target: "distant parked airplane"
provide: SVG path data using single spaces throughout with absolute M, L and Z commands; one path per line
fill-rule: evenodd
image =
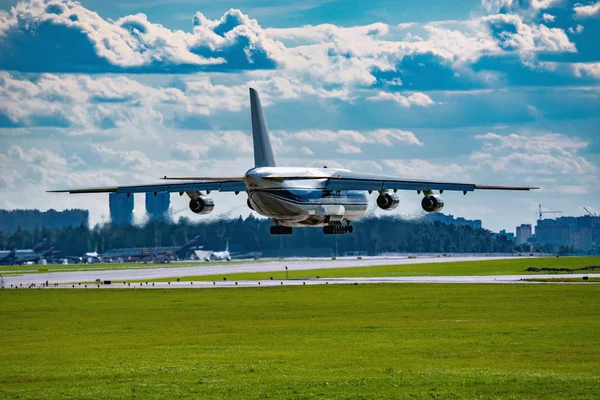
M 323 227 L 324 234 L 338 234 L 352 232 L 351 221 L 364 216 L 368 209 L 367 193 L 378 192 L 377 205 L 384 210 L 393 210 L 399 205 L 397 190 L 411 190 L 424 195 L 421 204 L 424 210 L 431 213 L 441 211 L 445 203 L 441 196 L 444 191 L 459 191 L 465 193 L 477 190 L 524 190 L 537 189 L 532 187 L 479 185 L 475 184 L 406 179 L 394 177 L 355 173 L 345 169 L 331 168 L 277 167 L 257 90 L 250 88 L 250 98 L 255 166 L 246 172 L 244 176 L 219 178 L 209 177 L 164 177 L 165 180 L 187 181 L 183 183 L 166 182 L 162 184 L 57 190 L 51 192 L 86 193 L 104 193 L 113 192 L 127 194 L 140 193 L 179 192 L 180 196 L 186 193 L 190 198 L 189 208 L 196 214 L 208 214 L 214 209 L 214 201 L 208 196 L 212 190 L 237 193 L 245 191 L 248 195 L 247 204 L 249 208 L 273 220 L 274 224 L 270 229 L 271 234 L 292 234 L 292 227 L 309 226 Z
M 201 260 L 208 261 L 214 260 L 215 261 L 231 261 L 231 256 L 229 250 L 229 242 L 227 242 L 225 250 L 216 252 L 208 250 L 201 250 L 195 251 L 196 256 Z
M 103 254 L 98 257 L 105 261 L 138 261 L 165 262 L 169 262 L 178 259 L 186 259 L 197 245 L 199 236 L 197 236 L 182 246 L 161 247 L 149 248 L 120 248 L 108 250 Z
M 16 249 L 0 251 L 0 265 L 16 265 L 33 264 L 43 259 L 47 259 L 56 253 L 53 250 L 54 246 L 48 246 L 48 240 L 44 239 L 31 249 Z

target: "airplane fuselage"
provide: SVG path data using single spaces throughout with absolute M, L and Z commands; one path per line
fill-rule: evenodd
M 249 204 L 255 211 L 262 215 L 273 219 L 278 225 L 291 227 L 298 226 L 324 226 L 334 222 L 352 221 L 367 214 L 368 204 L 366 193 L 359 191 L 335 191 L 327 190 L 327 177 L 332 175 L 341 170 L 325 168 L 303 168 L 261 167 L 249 170 L 245 175 Z M 273 179 L 272 176 L 292 175 L 297 179 Z

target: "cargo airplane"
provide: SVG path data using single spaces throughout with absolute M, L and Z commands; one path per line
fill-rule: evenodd
M 190 197 L 189 209 L 196 214 L 208 214 L 214 209 L 214 202 L 209 195 L 211 191 L 247 193 L 247 206 L 263 216 L 273 219 L 274 224 L 270 229 L 271 234 L 291 234 L 293 227 L 322 227 L 324 234 L 336 234 L 351 233 L 353 229 L 351 222 L 365 215 L 368 209 L 367 193 L 378 192 L 377 206 L 384 210 L 394 210 L 399 204 L 397 190 L 411 190 L 423 195 L 421 206 L 428 213 L 441 211 L 445 203 L 441 195 L 445 191 L 458 191 L 464 194 L 477 190 L 512 190 L 527 191 L 538 188 L 517 186 L 497 186 L 425 180 L 418 180 L 351 172 L 347 169 L 327 168 L 279 167 L 276 163 L 258 93 L 255 89 L 250 88 L 250 103 L 255 165 L 242 176 L 234 177 L 164 177 L 165 182 L 160 184 L 57 190 L 50 192 L 85 193 L 121 193 L 129 196 L 135 193 L 177 192 L 181 195 L 186 194 Z

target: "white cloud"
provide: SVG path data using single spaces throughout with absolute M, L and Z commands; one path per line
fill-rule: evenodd
M 104 163 L 113 167 L 120 167 L 135 171 L 146 171 L 151 167 L 152 163 L 150 159 L 144 153 L 135 150 L 125 151 L 114 150 L 103 145 L 93 145 L 92 147 L 95 153 L 101 158 Z
M 564 0 L 532 0 L 528 1 L 514 0 L 482 0 L 482 6 L 489 12 L 512 11 L 510 12 L 531 11 L 535 12 L 549 8 L 559 4 Z
M 578 24 L 575 28 L 571 27 L 569 27 L 568 32 L 571 34 L 580 34 L 584 31 L 584 27 L 582 25 Z
M 314 155 L 314 153 L 311 149 L 306 146 L 302 146 L 300 149 L 300 153 L 306 155 L 311 156 L 309 155 Z
M 199 138 L 198 142 L 185 142 L 177 141 L 172 144 L 171 149 L 171 155 L 174 159 L 183 160 L 205 160 L 211 158 L 231 158 L 235 155 L 244 154 L 252 154 L 253 150 L 251 139 L 249 135 L 240 131 L 196 131 L 195 135 Z
M 324 89 L 318 84 L 307 84 L 296 78 L 288 78 L 278 75 L 263 78 L 255 78 L 239 84 L 228 85 L 215 83 L 209 76 L 197 76 L 186 81 L 180 81 L 177 87 L 147 85 L 129 77 L 121 76 L 94 77 L 83 75 L 68 75 L 42 74 L 31 80 L 14 78 L 11 73 L 0 71 L 0 124 L 5 119 L 4 125 L 12 128 L 44 126 L 70 128 L 64 132 L 70 135 L 93 134 L 118 135 L 159 137 L 158 128 L 167 121 L 185 116 L 205 116 L 224 111 L 238 111 L 249 106 L 248 97 L 248 87 L 254 87 L 260 91 L 263 106 L 268 106 L 277 100 L 302 99 L 310 96 L 328 98 L 348 99 L 351 92 L 345 89 Z
M 407 23 L 401 23 L 397 25 L 397 29 L 402 30 L 404 30 L 413 27 L 417 25 L 418 24 L 414 22 L 411 22 Z
M 382 92 L 380 91 L 374 96 L 367 97 L 367 100 L 372 101 L 393 101 L 400 105 L 400 106 L 408 108 L 412 106 L 417 106 L 426 107 L 435 103 L 426 93 L 416 92 L 412 93 L 407 96 L 398 93 Z
M 218 20 L 211 21 L 198 12 L 194 17 L 193 33 L 167 29 L 161 25 L 150 22 L 145 14 L 128 15 L 115 21 L 103 19 L 100 15 L 71 0 L 57 1 L 32 0 L 20 2 L 9 11 L 0 14 L 0 39 L 0 51 L 10 56 L 0 59 L 0 67 L 32 72 L 54 71 L 73 72 L 95 71 L 100 72 L 114 72 L 118 71 L 172 73 L 198 71 L 209 69 L 232 70 L 274 68 L 284 49 L 283 45 L 267 37 L 256 21 L 249 18 L 238 10 L 231 9 Z M 38 48 L 37 62 L 31 62 L 30 47 Z
M 575 75 L 579 77 L 584 76 L 588 76 L 596 79 L 600 79 L 600 62 L 593 63 L 576 63 L 572 64 Z
M 344 154 L 356 154 L 361 153 L 361 149 L 359 147 L 352 145 L 348 144 L 338 143 L 337 153 Z
M 494 32 L 501 47 L 507 50 L 516 50 L 523 55 L 529 55 L 538 52 L 576 52 L 576 47 L 569 39 L 564 30 L 557 28 L 549 28 L 545 25 L 529 24 L 525 23 L 520 16 L 512 14 L 500 14 L 483 17 L 481 21 L 485 24 Z
M 577 18 L 586 18 L 594 16 L 600 13 L 600 2 L 597 2 L 586 5 L 579 4 L 575 4 L 573 10 Z
M 563 30 L 536 24 L 516 14 L 502 14 L 461 21 L 442 21 L 422 25 L 423 37 L 408 36 L 403 40 L 392 40 L 388 25 L 381 23 L 352 27 L 340 27 L 330 24 L 294 28 L 264 29 L 255 21 L 238 10 L 229 10 L 218 20 L 210 20 L 200 13 L 195 14 L 193 33 L 169 29 L 151 22 L 142 14 L 125 16 L 115 21 L 106 20 L 78 3 L 68 0 L 64 2 L 34 0 L 28 3 L 22 2 L 0 18 L 0 37 L 22 37 L 35 41 L 36 48 L 53 49 L 49 54 L 35 54 L 42 62 L 33 62 L 28 43 L 3 51 L 0 39 L 0 51 L 11 56 L 2 57 L 0 68 L 52 72 L 150 72 L 164 74 L 208 71 L 269 69 L 279 76 L 278 90 L 290 96 L 298 96 L 310 92 L 322 97 L 351 98 L 351 88 L 358 86 L 367 87 L 377 83 L 374 71 L 397 71 L 399 76 L 390 78 L 395 84 L 402 82 L 402 69 L 400 65 L 405 58 L 426 55 L 434 56 L 440 62 L 459 73 L 485 55 L 499 55 L 517 51 L 531 59 L 537 52 L 571 52 L 575 49 Z M 190 108 L 191 112 L 207 115 L 211 108 L 200 101 Z M 551 1 L 532 1 L 531 6 L 536 9 L 546 8 Z M 239 107 L 238 102 L 229 102 L 230 96 L 223 96 L 224 107 Z M 516 7 L 517 1 L 491 1 L 497 3 Z M 44 34 L 32 35 L 40 27 L 48 27 Z M 398 29 L 416 26 L 413 22 L 398 25 Z M 222 88 L 218 88 L 215 103 L 220 103 Z M 53 34 L 60 39 L 58 49 Z M 502 32 L 502 26 L 511 27 Z M 491 31 L 491 23 L 497 31 Z
M 577 176 L 585 179 L 596 173 L 596 166 L 577 153 L 587 147 L 588 143 L 582 140 L 560 134 L 547 133 L 532 135 L 520 135 L 516 134 L 502 135 L 494 133 L 481 134 L 474 137 L 483 142 L 482 152 L 475 152 L 470 159 L 478 164 L 490 166 L 496 172 L 509 172 L 513 174 L 538 175 L 554 176 L 559 175 L 568 176 L 573 179 Z
M 446 179 L 454 181 L 465 181 L 469 175 L 468 169 L 455 163 L 445 164 L 437 163 L 433 163 L 427 160 L 420 159 L 398 160 L 389 160 L 382 160 L 386 166 L 392 169 L 395 176 L 406 178 L 423 179 Z
M 542 16 L 543 20 L 546 22 L 554 22 L 556 18 L 555 16 L 550 14 L 544 13 Z
M 295 132 L 273 132 L 279 135 L 286 139 L 291 139 L 301 141 L 328 143 L 334 142 L 348 144 L 346 143 L 363 144 L 368 143 L 388 146 L 392 146 L 396 143 L 402 143 L 421 146 L 423 144 L 412 132 L 398 129 L 378 129 L 362 132 L 351 130 L 341 130 L 337 131 L 325 130 L 306 130 Z

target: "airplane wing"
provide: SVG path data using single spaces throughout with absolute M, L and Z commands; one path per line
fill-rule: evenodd
M 124 186 L 118 186 L 94 188 L 82 188 L 57 190 L 47 191 L 54 193 L 68 193 L 72 194 L 93 193 L 126 193 L 124 194 L 141 193 L 178 192 L 180 193 L 198 191 L 212 191 L 212 190 L 224 192 L 242 192 L 246 190 L 245 181 L 236 179 L 237 180 L 201 181 L 195 181 L 183 183 L 166 183 L 146 185 Z
M 371 190 L 375 191 L 382 190 L 408 190 L 427 191 L 429 190 L 470 192 L 476 190 L 514 190 L 529 191 L 538 187 L 510 186 L 484 185 L 439 181 L 400 179 L 402 178 L 348 172 L 340 171 L 328 178 L 326 188 L 330 190 Z
M 336 171 L 333 175 L 313 176 L 304 176 L 274 175 L 266 177 L 267 179 L 278 180 L 302 180 L 327 179 L 325 189 L 332 190 L 366 190 L 370 191 L 389 190 L 407 190 L 426 191 L 430 190 L 470 192 L 476 190 L 512 190 L 529 191 L 538 187 L 512 186 L 484 185 L 468 183 L 463 183 L 440 181 L 420 180 L 406 179 L 395 177 L 368 174 L 356 173 L 348 171 Z

